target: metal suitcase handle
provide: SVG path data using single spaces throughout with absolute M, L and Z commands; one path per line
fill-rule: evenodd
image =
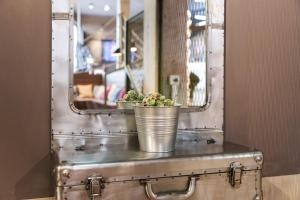
M 148 197 L 152 200 L 185 200 L 192 196 L 195 191 L 196 185 L 196 177 L 191 177 L 189 181 L 188 187 L 186 191 L 176 191 L 160 193 L 155 194 L 152 189 L 152 185 L 150 181 L 147 181 L 145 187 L 146 193 Z

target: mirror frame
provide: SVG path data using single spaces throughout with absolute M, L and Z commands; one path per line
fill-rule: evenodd
M 208 45 L 212 38 L 210 38 L 211 34 L 209 34 L 209 28 L 206 28 L 206 46 L 207 44 L 206 53 L 206 59 L 207 57 L 206 64 L 206 101 L 205 105 L 201 106 L 197 106 L 181 107 L 180 110 L 182 112 L 202 112 L 208 109 L 212 102 L 212 75 L 213 77 L 212 71 L 212 67 L 209 67 L 209 60 L 210 56 L 208 54 L 213 51 L 212 46 Z M 85 115 L 93 114 L 122 113 L 132 113 L 134 110 L 127 110 L 114 108 L 110 109 L 91 109 L 81 110 L 77 108 L 74 104 L 73 85 L 73 56 L 69 56 L 70 61 L 70 65 L 69 84 L 70 87 L 69 92 L 69 103 L 71 110 L 78 114 Z M 70 30 L 69 45 L 70 55 L 73 50 L 73 39 L 74 37 L 72 28 L 74 24 L 74 18 L 70 17 Z M 211 14 L 209 11 L 209 3 L 208 5 L 209 0 L 206 0 L 207 11 L 206 13 L 208 20 L 208 26 L 212 26 Z M 74 16 L 74 1 L 70 0 L 70 4 L 71 12 L 69 16 Z M 219 28 L 224 29 L 224 23 L 222 26 L 218 25 Z M 159 50 L 157 50 L 155 54 L 159 54 Z M 124 23 L 127 24 L 127 23 L 129 19 Z M 125 61 L 127 57 L 125 54 Z M 216 24 L 213 26 L 217 27 Z M 127 70 L 124 68 L 125 72 Z M 159 32 L 159 29 L 156 30 Z M 126 62 L 127 65 L 127 61 Z
M 133 110 L 96 110 L 89 112 L 78 110 L 74 107 L 70 94 L 73 94 L 73 80 L 71 75 L 73 74 L 72 51 L 72 45 L 70 45 L 72 38 L 73 29 L 72 22 L 74 10 L 70 4 L 75 0 L 52 0 L 52 70 L 51 108 L 52 134 L 56 136 L 64 135 L 89 133 L 102 134 L 130 132 L 133 128 L 128 125 L 128 117 L 134 117 Z M 194 128 L 212 128 L 223 129 L 224 97 L 224 16 L 225 3 L 224 0 L 208 0 L 210 10 L 209 15 L 211 31 L 208 36 L 209 50 L 207 65 L 207 73 L 208 87 L 211 92 L 208 96 L 209 104 L 203 108 L 182 108 L 180 117 L 179 128 L 187 129 Z M 155 0 L 145 0 L 149 2 Z

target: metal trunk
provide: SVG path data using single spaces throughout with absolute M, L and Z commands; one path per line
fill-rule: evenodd
M 172 153 L 148 153 L 139 151 L 138 147 L 125 149 L 119 145 L 111 146 L 109 151 L 99 148 L 89 148 L 78 151 L 70 149 L 62 149 L 55 152 L 57 165 L 55 172 L 56 176 L 56 196 L 58 200 L 70 199 L 78 200 L 98 199 L 109 200 L 141 200 L 145 199 L 158 200 L 170 199 L 233 200 L 254 200 L 262 199 L 261 184 L 261 171 L 263 159 L 262 153 L 258 151 L 252 151 L 247 148 L 229 143 L 224 145 L 214 144 L 206 144 L 197 142 L 185 141 L 176 143 L 176 151 Z

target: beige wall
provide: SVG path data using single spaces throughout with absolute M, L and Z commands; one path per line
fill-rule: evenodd
M 94 63 L 101 63 L 102 59 L 102 42 L 103 41 L 99 40 L 92 39 L 87 42 L 87 45 L 90 50 L 92 56 L 94 60 Z
M 114 17 L 94 16 L 82 16 L 82 21 L 81 21 L 84 31 L 85 31 L 89 34 L 88 39 L 87 41 L 86 39 L 86 45 L 87 45 L 94 60 L 94 63 L 101 63 L 102 61 L 102 40 L 115 40 L 116 34 L 116 20 Z
M 299 200 L 300 198 L 300 175 L 293 175 L 289 176 L 268 177 L 267 177 L 263 179 L 263 186 L 264 200 Z

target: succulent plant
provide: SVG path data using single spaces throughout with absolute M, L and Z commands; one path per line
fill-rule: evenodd
M 144 98 L 143 94 L 139 93 L 135 92 L 137 91 L 131 90 L 127 92 L 121 100 L 122 101 L 129 101 L 127 102 L 135 101 L 142 102 Z
M 144 97 L 143 101 L 143 105 L 146 106 L 174 106 L 174 101 L 170 99 L 166 99 L 165 96 L 162 95 L 158 93 L 150 93 L 150 94 L 145 97 Z

